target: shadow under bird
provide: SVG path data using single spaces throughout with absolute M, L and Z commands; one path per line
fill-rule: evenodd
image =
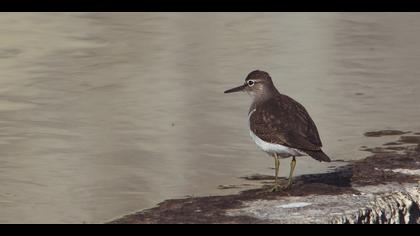
M 269 74 L 263 71 L 256 70 L 248 74 L 243 85 L 227 90 L 223 93 L 229 93 L 242 91 L 246 91 L 253 99 L 248 115 L 250 133 L 251 137 L 259 148 L 273 157 L 275 162 L 275 182 L 272 191 L 279 191 L 278 175 L 280 163 L 280 159 L 285 158 L 292 157 L 291 165 L 288 183 L 285 189 L 291 188 L 293 174 L 296 164 L 296 157 L 301 156 L 308 155 L 319 161 L 330 162 L 330 158 L 321 150 L 322 144 L 316 125 L 302 105 L 288 96 L 280 93 L 275 87 Z

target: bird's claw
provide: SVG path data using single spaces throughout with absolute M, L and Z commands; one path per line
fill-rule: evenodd
M 281 190 L 280 186 L 276 184 L 277 185 L 274 185 L 271 189 L 270 187 L 269 192 L 276 192 L 280 190 Z
M 289 184 L 286 186 L 282 187 L 283 190 L 291 190 L 292 186 L 293 185 Z

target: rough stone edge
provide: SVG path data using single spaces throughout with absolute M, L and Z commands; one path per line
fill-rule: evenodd
M 361 209 L 358 209 L 356 213 L 348 215 L 346 214 L 340 217 L 335 217 L 328 223 L 337 224 L 414 224 L 419 223 L 420 215 L 420 211 L 419 207 L 420 203 L 420 186 L 406 188 L 404 191 L 386 193 L 375 196 L 374 201 L 367 206 Z

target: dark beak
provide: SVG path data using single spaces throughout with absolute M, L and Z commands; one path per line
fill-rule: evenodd
M 240 86 L 224 91 L 224 93 L 230 93 L 242 91 L 246 88 L 246 84 Z

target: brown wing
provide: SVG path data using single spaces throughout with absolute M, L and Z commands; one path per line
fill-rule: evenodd
M 304 107 L 293 99 L 285 95 L 281 95 L 276 99 L 271 99 L 261 104 L 254 104 L 253 107 L 255 110 L 250 117 L 250 127 L 253 132 L 264 141 L 275 143 L 303 150 L 321 150 L 322 145 L 316 126 Z

